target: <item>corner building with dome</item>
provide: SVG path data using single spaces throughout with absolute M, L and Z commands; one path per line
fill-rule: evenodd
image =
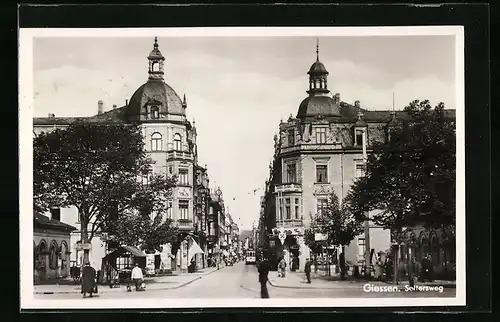
M 299 258 L 299 271 L 303 271 L 306 259 L 315 257 L 304 241 L 304 230 L 309 228 L 312 220 L 327 204 L 329 195 L 333 192 L 338 196 L 340 203 L 347 194 L 351 185 L 356 178 L 363 175 L 363 145 L 367 150 L 376 141 L 385 139 L 390 126 L 403 112 L 383 111 L 369 111 L 362 108 L 359 100 L 350 104 L 340 100 L 340 93 L 332 94 L 328 85 L 328 71 L 319 58 L 319 49 L 317 49 L 316 61 L 312 64 L 308 72 L 309 78 L 307 96 L 300 104 L 295 118 L 291 113 L 288 120 L 279 123 L 279 133 L 274 138 L 274 159 L 270 165 L 269 178 L 266 182 L 266 190 L 261 202 L 261 215 L 259 229 L 259 243 L 274 263 L 283 257 L 289 264 L 294 256 Z M 370 246 L 375 252 L 387 250 L 390 246 L 390 231 L 370 225 L 368 233 L 356 237 L 345 249 L 346 262 L 357 265 L 365 260 L 366 248 L 366 237 L 368 237 Z M 324 250 L 322 259 L 338 258 L 341 248 L 330 247 Z
M 166 217 L 173 219 L 181 234 L 181 238 L 194 230 L 198 224 L 194 215 L 196 190 L 195 183 L 196 172 L 207 172 L 197 164 L 196 127 L 186 117 L 187 104 L 185 94 L 182 98 L 164 80 L 164 66 L 165 58 L 160 51 L 156 37 L 154 46 L 147 58 L 148 62 L 148 80 L 134 92 L 129 101 L 120 107 L 114 106 L 111 110 L 104 112 L 102 100 L 97 102 L 97 115 L 90 117 L 56 117 L 52 115 L 41 118 L 34 118 L 33 125 L 34 135 L 67 126 L 76 121 L 82 121 L 102 124 L 123 123 L 135 123 L 140 124 L 145 142 L 145 149 L 153 161 L 152 174 L 161 173 L 166 173 L 170 176 L 178 175 L 179 181 L 173 192 Z M 78 229 L 71 234 L 71 259 L 72 265 L 81 266 L 84 252 L 75 247 L 80 239 L 80 228 L 77 209 L 61 209 L 56 219 L 72 225 Z M 187 242 L 183 242 L 180 246 L 176 256 L 171 255 L 171 244 L 164 245 L 161 256 L 161 268 L 174 270 L 178 268 L 187 269 L 186 253 L 188 249 Z M 106 250 L 99 236 L 93 238 L 92 245 L 89 255 L 91 265 L 97 269 L 101 268 L 102 259 L 106 254 Z M 202 261 L 201 256 L 196 256 L 197 261 Z M 160 256 L 156 256 L 155 262 L 159 260 Z

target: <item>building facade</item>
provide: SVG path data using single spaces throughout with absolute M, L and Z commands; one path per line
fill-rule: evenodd
M 54 218 L 50 218 L 38 213 L 34 213 L 34 230 L 33 243 L 34 241 L 33 260 L 34 265 L 33 274 L 35 284 L 38 280 L 64 278 L 70 276 L 70 256 L 71 252 L 70 245 L 70 236 L 72 231 L 77 230 L 73 226 L 65 224 Z
M 319 59 L 319 49 L 315 60 L 308 72 L 309 80 L 307 96 L 299 105 L 296 117 L 290 116 L 288 120 L 279 124 L 279 134 L 274 137 L 275 154 L 270 167 L 269 178 L 266 182 L 266 189 L 261 201 L 262 207 L 259 228 L 259 242 L 267 251 L 272 263 L 283 257 L 289 261 L 291 255 L 299 257 L 299 269 L 303 270 L 306 259 L 311 257 L 311 251 L 304 242 L 304 230 L 310 227 L 311 221 L 327 204 L 329 195 L 334 191 L 341 203 L 355 179 L 364 175 L 364 162 L 374 143 L 387 141 L 390 129 L 398 120 L 409 118 L 405 112 L 392 110 L 382 111 L 370 111 L 361 107 L 360 101 L 356 101 L 351 104 L 341 101 L 339 92 L 333 95 L 328 86 L 328 71 Z M 365 233 L 355 238 L 345 249 L 345 260 L 352 265 L 362 264 L 373 253 L 383 252 L 391 248 L 391 232 L 367 222 L 365 226 Z M 450 117 L 454 117 L 454 111 L 448 111 Z M 340 250 L 336 249 L 334 255 L 338 256 Z M 279 236 L 285 237 L 282 243 Z
M 81 121 L 102 124 L 122 124 L 135 123 L 141 126 L 146 150 L 148 155 L 153 161 L 151 174 L 166 174 L 170 176 L 178 175 L 178 182 L 173 191 L 168 210 L 164 216 L 173 220 L 180 233 L 181 245 L 163 245 L 162 268 L 174 270 L 179 269 L 186 269 L 188 264 L 185 259 L 188 243 L 185 239 L 190 233 L 206 228 L 199 225 L 207 207 L 196 209 L 207 194 L 204 190 L 209 186 L 203 176 L 207 169 L 201 170 L 197 163 L 197 135 L 194 123 L 189 122 L 186 115 L 187 105 L 186 96 L 180 97 L 173 88 L 165 82 L 164 71 L 165 58 L 159 50 L 159 46 L 155 37 L 153 48 L 147 58 L 147 81 L 134 92 L 129 101 L 125 100 L 125 105 L 118 107 L 114 104 L 113 109 L 104 112 L 103 101 L 98 101 L 97 112 L 96 116 L 75 118 L 65 117 L 56 117 L 52 114 L 47 117 L 33 119 L 33 135 L 66 127 L 76 121 Z M 61 221 L 73 225 L 78 229 L 71 234 L 71 259 L 74 265 L 82 265 L 83 253 L 77 246 L 80 240 L 80 225 L 78 213 L 75 208 L 61 209 Z M 107 252 L 106 246 L 97 235 L 92 239 L 89 257 L 92 266 L 101 267 L 101 260 Z M 202 178 L 201 183 L 196 181 L 198 177 Z

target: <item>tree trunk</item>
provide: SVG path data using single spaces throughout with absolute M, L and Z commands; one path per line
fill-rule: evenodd
M 340 264 L 341 276 L 341 280 L 344 280 L 346 277 L 346 269 L 345 264 L 346 266 L 345 257 L 345 245 L 341 245 L 342 253 Z
M 393 275 L 393 284 L 397 285 L 398 283 L 399 264 L 399 245 L 398 243 L 398 247 L 395 248 L 394 255 L 393 266 L 394 270 Z
M 89 242 L 88 233 L 88 220 L 81 218 L 81 243 L 86 244 L 90 243 Z M 83 263 L 89 262 L 89 251 L 88 249 L 84 249 L 84 254 Z

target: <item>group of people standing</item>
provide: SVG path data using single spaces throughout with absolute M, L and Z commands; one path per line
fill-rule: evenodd
M 90 262 L 86 262 L 82 270 L 81 277 L 81 293 L 83 294 L 83 298 L 86 298 L 88 293 L 90 298 L 94 296 L 92 295 L 98 293 L 97 278 L 97 273 L 95 269 L 90 265 Z M 135 289 L 136 291 L 140 291 L 144 290 L 144 276 L 142 270 L 136 262 L 134 269 L 132 269 L 131 274 L 129 281 L 134 283 Z M 131 291 L 130 283 L 127 286 L 127 290 Z
M 261 286 L 261 298 L 269 298 L 269 295 L 267 287 L 267 283 L 269 280 L 268 276 L 271 267 L 269 261 L 265 258 L 260 262 L 258 264 L 259 282 Z M 304 271 L 307 279 L 307 283 L 311 283 L 311 271 L 312 261 L 309 259 L 307 259 L 305 265 Z M 282 258 L 278 264 L 278 276 L 285 277 L 286 261 Z

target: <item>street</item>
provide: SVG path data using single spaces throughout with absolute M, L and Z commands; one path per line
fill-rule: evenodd
M 232 266 L 225 267 L 213 273 L 206 275 L 191 283 L 176 289 L 163 289 L 157 290 L 147 289 L 143 292 L 120 292 L 106 292 L 98 294 L 95 298 L 86 298 L 90 301 L 95 299 L 144 298 L 201 298 L 205 299 L 226 298 L 256 299 L 260 297 L 260 285 L 258 281 L 257 267 L 253 265 L 245 265 L 242 261 Z M 342 287 L 344 282 L 328 282 L 338 286 L 334 288 L 322 289 L 286 288 L 274 287 L 268 284 L 270 298 L 365 298 L 398 297 L 455 297 L 455 289 L 445 288 L 442 293 L 438 292 L 364 292 L 363 287 L 366 283 L 360 282 L 358 286 Z M 53 294 L 35 294 L 35 299 L 79 299 L 83 296 L 77 292 L 69 294 L 57 293 Z M 277 272 L 270 272 L 271 275 Z

